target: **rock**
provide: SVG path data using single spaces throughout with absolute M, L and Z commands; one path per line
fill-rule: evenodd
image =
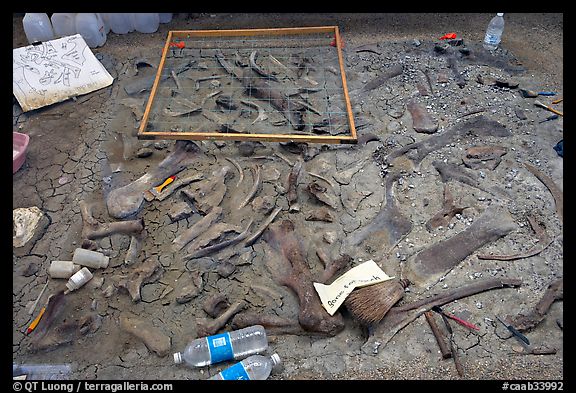
M 20 248 L 27 244 L 34 236 L 38 232 L 42 232 L 49 222 L 44 221 L 45 215 L 37 206 L 26 208 L 18 208 L 13 210 L 13 247 Z
M 516 116 L 521 120 L 526 120 L 527 118 L 526 114 L 524 110 L 520 108 L 516 108 L 515 111 Z
M 260 213 L 266 215 L 270 213 L 275 206 L 275 200 L 273 197 L 265 195 L 267 196 L 257 196 L 251 203 L 252 206 L 255 212 Z
M 199 295 L 203 288 L 203 283 L 202 274 L 198 271 L 190 273 L 190 282 L 185 284 L 184 286 L 177 290 L 175 298 L 177 303 L 182 304 L 187 303 L 195 297 Z
M 390 121 L 387 126 L 387 131 L 392 132 L 398 131 L 401 127 L 400 123 L 396 121 Z
M 168 142 L 166 141 L 156 141 L 158 142 L 154 142 L 153 147 L 158 150 L 160 150 L 164 149 L 168 147 Z
M 231 275 L 236 269 L 236 265 L 230 262 L 226 261 L 225 261 L 221 263 L 220 263 L 217 269 L 217 272 L 220 276 L 225 278 Z
M 135 336 L 144 342 L 147 348 L 157 354 L 158 356 L 163 357 L 169 354 L 171 346 L 171 339 L 160 330 L 151 325 L 147 322 L 140 320 L 123 312 L 120 316 L 120 325 L 123 330 Z
M 22 275 L 25 277 L 29 277 L 35 274 L 39 271 L 39 266 L 35 263 L 29 263 L 26 267 L 22 272 Z
M 116 291 L 116 287 L 112 284 L 108 285 L 103 291 L 103 293 L 104 297 L 108 298 L 112 296 Z
M 327 232 L 323 235 L 323 239 L 326 243 L 330 244 L 334 243 L 337 239 L 337 234 L 334 232 Z
M 152 155 L 153 154 L 153 150 L 149 148 L 145 147 L 144 148 L 140 148 L 136 153 L 136 156 L 139 158 L 146 158 Z
M 236 110 L 238 107 L 233 101 L 232 97 L 227 95 L 220 95 L 216 100 L 216 104 L 222 107 L 227 111 L 232 110 Z
M 182 202 L 175 203 L 170 209 L 167 213 L 172 222 L 178 221 L 185 218 L 189 217 L 193 212 L 192 208 L 188 202 L 184 201 L 180 201 Z
M 256 147 L 254 142 L 240 142 L 238 145 L 238 150 L 241 156 L 247 157 L 253 155 L 255 151 L 255 147 Z
M 334 218 L 332 214 L 327 208 L 323 207 L 312 210 L 305 218 L 306 221 L 314 221 L 333 222 Z

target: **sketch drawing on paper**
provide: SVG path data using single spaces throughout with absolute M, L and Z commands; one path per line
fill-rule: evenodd
M 80 34 L 61 38 L 13 50 L 13 91 L 24 111 L 34 109 L 109 86 L 114 80 L 93 54 Z

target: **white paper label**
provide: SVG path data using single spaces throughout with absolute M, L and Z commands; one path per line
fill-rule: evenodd
M 356 288 L 376 284 L 394 278 L 387 275 L 372 259 L 351 269 L 338 278 L 330 285 L 326 285 L 319 283 L 313 283 L 314 286 L 321 300 L 323 306 L 330 315 L 333 315 L 351 292 Z

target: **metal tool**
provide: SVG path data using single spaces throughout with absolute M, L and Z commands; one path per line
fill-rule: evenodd
M 559 118 L 559 116 L 555 114 L 556 115 L 552 115 L 541 121 L 538 123 L 543 123 L 549 121 L 554 120 Z
M 530 345 L 530 342 L 528 338 L 521 333 L 515 328 L 511 325 L 509 325 L 504 322 L 497 316 L 496 317 L 512 334 L 523 342 L 527 345 Z
M 481 330 L 477 326 L 460 318 L 459 318 L 452 314 L 447 313 L 444 311 L 438 306 L 435 306 L 431 309 L 444 317 L 445 317 L 449 318 L 455 321 L 461 325 L 474 330 Z

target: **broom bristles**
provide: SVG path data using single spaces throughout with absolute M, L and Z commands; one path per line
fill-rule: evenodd
M 364 287 L 354 289 L 345 300 L 344 304 L 350 313 L 362 323 L 368 325 L 380 322 L 393 305 L 398 302 L 403 293 L 403 290 L 400 294 L 396 293 L 394 288 L 398 283 L 391 280 Z M 402 279 L 399 284 L 404 288 L 409 284 Z

